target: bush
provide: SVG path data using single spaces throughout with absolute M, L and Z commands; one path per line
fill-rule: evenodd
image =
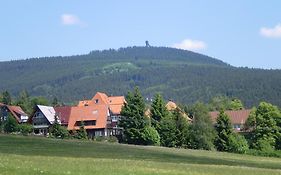
M 259 156 L 272 157 L 276 157 L 281 158 L 281 151 L 277 150 L 273 150 L 268 152 L 260 151 L 261 150 L 250 149 L 247 153 L 247 154 L 252 155 Z
M 13 116 L 9 115 L 8 115 L 7 119 L 4 123 L 4 127 L 2 128 L 4 128 L 4 132 L 7 133 L 17 132 L 18 130 L 18 124 L 16 120 Z
M 77 139 L 88 139 L 88 136 L 86 131 L 84 127 L 85 126 L 81 126 L 79 130 L 75 131 L 73 131 L 73 137 Z
M 142 132 L 143 144 L 146 145 L 160 145 L 160 137 L 156 129 L 152 127 L 148 126 L 149 127 L 145 127 Z
M 272 141 L 268 139 L 260 139 L 256 142 L 255 146 L 255 150 L 256 149 L 263 152 L 272 152 L 274 151 L 274 147 L 272 145 Z
M 246 153 L 249 149 L 248 143 L 247 143 L 246 139 L 242 136 L 238 134 L 234 133 L 234 134 L 229 135 L 228 142 L 229 142 L 228 149 L 229 152 L 240 153 Z
M 50 137 L 61 138 L 61 139 L 68 138 L 70 135 L 67 129 L 66 128 L 66 127 L 61 126 L 58 124 L 53 124 L 51 128 L 50 129 L 49 134 L 50 132 Z
M 20 125 L 19 126 L 19 131 L 21 134 L 26 136 L 27 135 L 31 133 L 32 133 L 33 129 L 32 125 L 28 124 L 22 124 Z

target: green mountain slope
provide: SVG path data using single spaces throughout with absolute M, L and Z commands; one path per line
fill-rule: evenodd
M 219 60 L 203 55 L 188 51 L 162 47 L 129 47 L 116 50 L 93 51 L 88 54 L 65 57 L 56 57 L 36 58 L 18 61 L 0 62 L 0 91 L 8 90 L 14 95 L 25 89 L 32 95 L 41 95 L 51 99 L 55 96 L 66 102 L 71 102 L 85 98 L 89 98 L 97 91 L 103 91 L 109 94 L 116 95 L 122 95 L 135 86 L 139 86 L 145 97 L 150 98 L 157 92 L 161 92 L 166 99 L 172 99 L 178 102 L 185 103 L 192 103 L 196 101 L 208 101 L 213 97 L 219 95 L 225 95 L 231 97 L 239 97 L 248 106 L 256 104 L 261 100 L 265 100 L 275 104 L 281 106 L 281 70 L 265 70 L 259 69 L 237 68 L 229 65 Z

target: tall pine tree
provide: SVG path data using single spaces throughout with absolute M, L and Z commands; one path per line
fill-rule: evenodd
M 222 109 L 217 119 L 217 123 L 215 127 L 215 128 L 217 132 L 217 136 L 214 143 L 218 151 L 228 151 L 229 147 L 229 138 L 232 133 L 232 126 L 230 120 L 230 119 L 225 113 Z
M 142 132 L 146 126 L 147 128 L 150 124 L 149 119 L 145 117 L 144 113 L 145 109 L 145 103 L 143 98 L 140 92 L 138 87 L 136 87 L 133 92 L 128 92 L 127 96 L 126 97 L 126 102 L 121 111 L 121 119 L 119 122 L 119 126 L 123 128 L 123 139 L 126 143 L 133 144 L 144 144 L 144 137 L 142 133 Z
M 169 113 L 165 105 L 165 103 L 163 97 L 162 98 L 161 94 L 156 94 L 152 103 L 151 108 L 151 116 L 150 114 L 151 119 L 151 123 L 154 128 L 159 132 L 160 130 L 159 122 L 164 118 L 168 116 L 169 114 Z

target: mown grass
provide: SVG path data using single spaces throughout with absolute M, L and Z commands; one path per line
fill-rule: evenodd
M 216 152 L 165 148 L 157 147 L 139 146 L 85 141 L 69 140 L 60 140 L 32 137 L 10 136 L 0 135 L 0 174 L 20 174 L 24 175 L 35 174 L 121 174 L 193 174 L 236 174 L 245 174 L 249 175 L 254 174 L 281 174 L 281 159 L 224 153 Z

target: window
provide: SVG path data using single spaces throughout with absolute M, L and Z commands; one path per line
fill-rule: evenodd
M 118 119 L 118 117 L 116 116 L 110 116 L 112 117 L 112 121 L 117 121 Z
M 102 131 L 95 131 L 95 136 L 102 136 Z
M 95 99 L 95 103 L 98 104 L 99 100 L 97 99 Z
M 95 126 L 96 124 L 96 120 L 86 120 L 88 121 L 83 121 L 85 127 L 86 126 Z M 81 126 L 82 121 L 76 121 L 75 126 Z
M 241 128 L 240 124 L 234 124 L 234 128 L 236 129 L 240 129 Z

